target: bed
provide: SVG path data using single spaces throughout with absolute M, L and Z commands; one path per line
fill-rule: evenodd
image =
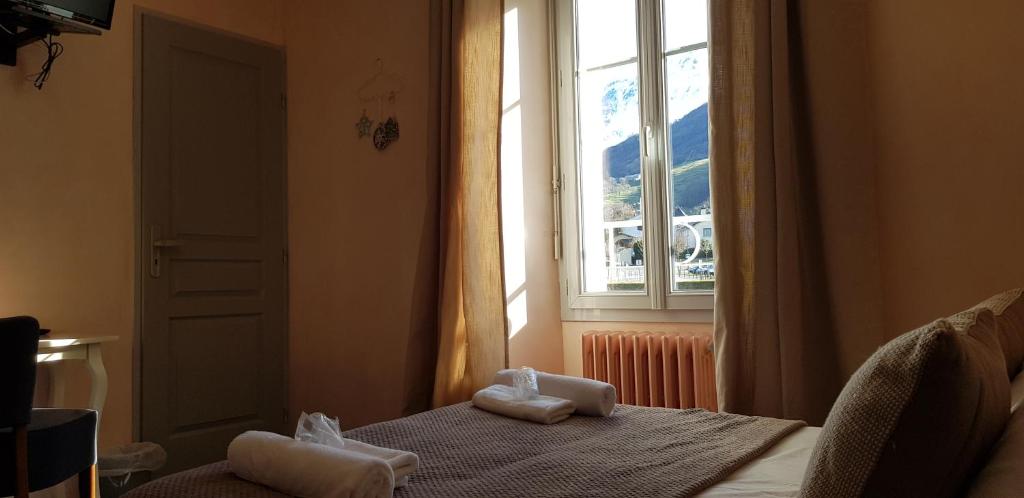
M 421 464 L 406 486 L 395 489 L 395 497 L 545 497 L 770 496 L 774 497 L 939 496 L 1003 497 L 1024 495 L 1024 376 L 1024 291 L 1017 289 L 994 297 L 971 309 L 934 322 L 890 341 L 869 358 L 843 389 L 822 429 L 801 422 L 712 412 L 618 405 L 610 417 L 573 416 L 557 425 L 541 425 L 491 414 L 464 403 L 345 432 L 347 437 L 380 446 L 416 452 Z M 158 479 L 127 494 L 128 498 L 282 498 L 286 495 L 234 476 L 225 461 Z
M 706 412 L 701 410 L 680 410 L 619 405 L 610 417 L 575 416 L 561 423 L 548 426 L 494 415 L 464 403 L 346 432 L 346 437 L 382 446 L 412 451 L 420 455 L 421 465 L 406 487 L 396 488 L 395 497 L 518 496 L 553 497 L 682 496 L 763 496 L 767 490 L 774 496 L 796 496 L 819 428 L 807 427 L 802 422 Z M 258 498 L 282 498 L 287 496 L 234 476 L 224 461 L 157 480 L 132 492 L 131 498 L 166 498 L 185 495 L 197 498 L 251 497 Z

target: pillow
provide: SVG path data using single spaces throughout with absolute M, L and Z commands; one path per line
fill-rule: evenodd
M 997 336 L 995 314 L 988 307 L 977 307 L 898 337 L 882 347 L 857 371 L 844 388 L 829 414 L 811 458 L 802 486 L 801 497 L 901 496 L 951 497 L 964 490 L 968 477 L 974 473 L 1000 435 L 1009 417 L 1009 382 L 1004 354 Z
M 967 496 L 972 498 L 1024 496 L 1024 484 L 1020 478 L 1024 473 L 1024 410 L 1017 410 L 1012 416 L 992 456 L 974 481 Z
M 1011 412 L 1015 412 L 1022 406 L 1024 406 L 1024 372 L 1018 374 L 1011 384 Z
M 1002 348 L 1007 366 L 1008 377 L 1013 378 L 1020 372 L 1024 358 L 1024 300 L 1022 296 L 1024 289 L 1014 289 L 995 296 L 987 300 L 962 314 L 978 313 L 983 309 L 991 310 L 995 317 L 996 332 Z

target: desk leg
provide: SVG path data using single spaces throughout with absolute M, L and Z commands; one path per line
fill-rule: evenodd
M 58 361 L 48 363 L 47 365 L 49 376 L 49 393 L 48 406 L 55 408 L 64 407 L 65 381 L 63 362 Z
M 45 367 L 49 375 L 49 385 L 47 406 L 53 408 L 65 408 L 65 366 L 63 361 L 45 362 Z M 60 483 L 48 489 L 34 493 L 30 496 L 41 498 L 64 498 L 67 494 L 65 490 L 65 483 Z
M 101 344 L 89 344 L 87 350 L 87 365 L 90 373 L 91 385 L 89 404 L 90 408 L 97 411 L 97 438 L 100 427 L 101 417 L 107 394 L 108 386 L 108 377 L 102 359 Z M 99 478 L 93 478 L 94 498 L 100 498 L 99 485 Z
M 87 365 L 90 373 L 91 385 L 89 407 L 97 411 L 98 422 L 106 399 L 108 387 L 108 380 L 106 371 L 103 364 L 100 344 L 89 344 L 87 351 Z

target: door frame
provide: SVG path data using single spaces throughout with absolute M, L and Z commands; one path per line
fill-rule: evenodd
M 281 184 L 283 230 L 285 254 L 283 269 L 283 323 L 284 329 L 282 349 L 283 385 L 284 412 L 286 416 L 286 423 L 290 423 L 290 326 L 289 259 L 288 214 L 288 115 L 286 102 L 288 73 L 286 47 L 172 15 L 152 9 L 135 5 L 133 9 L 133 137 L 132 170 L 134 249 L 133 282 L 132 394 L 132 441 L 141 441 L 142 381 L 142 343 L 144 339 L 143 322 L 143 286 L 148 274 L 148 246 L 145 240 L 145 229 L 142 216 L 142 111 L 143 21 L 145 17 L 159 18 L 163 20 L 274 49 L 280 52 L 283 63 L 282 133 Z

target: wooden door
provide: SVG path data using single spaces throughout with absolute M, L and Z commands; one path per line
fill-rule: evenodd
M 143 440 L 163 444 L 169 455 L 164 474 L 223 459 L 231 438 L 246 430 L 283 431 L 285 419 L 286 300 L 284 170 L 283 54 L 280 49 L 146 15 L 141 18 L 140 170 L 143 271 L 142 297 L 140 434 Z

